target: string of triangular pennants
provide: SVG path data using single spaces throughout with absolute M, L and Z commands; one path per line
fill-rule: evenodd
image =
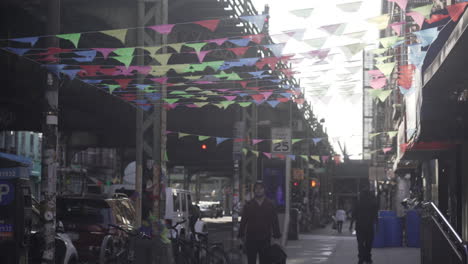
M 260 155 L 261 154 L 269 159 L 275 159 L 275 158 L 284 160 L 287 157 L 294 161 L 300 158 L 305 160 L 306 161 L 314 161 L 318 163 L 326 163 L 332 159 L 337 164 L 341 163 L 341 155 L 315 155 L 293 154 L 284 154 L 267 152 L 252 150 L 253 149 L 242 148 L 242 151 L 243 155 L 247 155 L 251 153 L 257 157 L 258 159 Z
M 435 14 L 431 15 L 433 4 L 431 4 L 411 9 L 406 15 L 411 16 L 414 22 L 420 29 L 424 22 L 430 24 L 428 27 L 422 30 L 407 33 L 405 36 L 401 36 L 401 26 L 408 22 L 405 21 L 394 23 L 390 25 L 397 35 L 381 38 L 379 42 L 382 48 L 371 50 L 373 54 L 381 56 L 375 58 L 375 65 L 376 69 L 367 71 L 370 78 L 369 84 L 372 89 L 367 92 L 372 96 L 383 102 L 389 97 L 393 90 L 384 88 L 389 85 L 388 81 L 395 73 L 395 69 L 397 66 L 397 74 L 396 83 L 401 94 L 405 95 L 410 93 L 413 83 L 413 78 L 416 70 L 421 69 L 428 50 L 431 45 L 438 37 L 440 31 L 442 30 L 452 21 L 456 22 L 464 11 L 468 2 L 464 2 L 451 5 L 446 7 L 448 15 L 442 14 Z M 406 65 L 397 65 L 396 61 L 390 62 L 384 62 L 393 59 L 402 54 L 383 55 L 387 50 L 398 47 L 404 43 L 407 36 L 413 36 L 419 43 L 409 45 L 408 60 Z M 388 0 L 396 3 L 403 11 L 406 10 L 407 0 Z M 434 22 L 448 20 L 444 25 L 441 26 Z
M 399 66 L 399 77 L 398 81 L 402 92 L 411 87 L 412 74 L 415 68 L 420 67 L 426 53 L 420 49 L 426 47 L 437 38 L 438 28 L 430 28 L 410 33 L 416 36 L 421 43 L 420 46 L 414 45 L 411 49 L 409 62 L 413 64 Z M 97 58 L 97 52 L 101 53 L 104 60 L 113 52 L 116 56 L 111 56 L 127 66 L 126 70 L 119 69 L 123 73 L 133 72 L 127 69 L 131 67 L 139 73 L 148 71 L 148 66 L 130 66 L 136 47 L 128 48 L 98 48 L 72 52 L 80 57 L 70 58 L 78 62 L 90 62 Z M 246 46 L 252 41 L 259 47 L 264 35 L 260 34 L 246 36 L 236 39 L 223 38 L 206 42 L 198 41 L 194 43 L 181 43 L 167 44 L 180 53 L 183 46 L 194 48 L 201 63 L 210 50 L 201 51 L 203 47 L 210 43 L 222 44 L 227 41 L 240 46 L 239 48 L 226 48 L 241 56 L 245 51 L 254 46 Z M 389 57 L 379 58 L 376 71 L 367 72 L 372 75 L 371 87 L 376 90 L 369 91 L 371 95 L 383 101 L 390 95 L 391 90 L 384 90 L 387 78 L 392 74 L 395 66 L 394 62 L 384 63 Z M 164 65 L 169 60 L 173 53 L 166 53 L 156 54 L 159 47 L 141 47 L 150 51 L 156 60 L 163 65 L 151 66 L 151 73 L 159 73 L 162 77 L 171 69 L 177 72 L 193 71 L 212 66 L 217 66 L 215 62 L 207 62 L 188 66 L 184 64 Z M 406 14 L 412 17 L 419 26 L 421 21 L 414 18 L 417 16 L 424 16 L 423 22 L 433 23 L 449 17 L 454 21 L 458 20 L 467 3 L 459 3 L 447 7 L 448 16 L 434 15 L 430 16 L 432 5 L 425 6 L 412 9 Z M 68 40 L 74 43 L 76 49 L 81 35 L 91 33 L 103 33 L 122 40 L 128 29 L 115 29 L 117 30 L 87 32 L 55 35 L 55 37 Z M 396 36 L 383 38 L 378 41 L 384 47 L 374 52 L 382 54 L 388 49 L 402 44 L 403 36 L 398 31 Z M 385 28 L 389 26 L 396 29 L 405 23 L 398 23 L 389 24 L 389 15 L 385 14 L 368 20 L 368 22 L 373 23 L 379 28 Z M 319 27 L 331 35 L 342 35 L 347 24 L 342 23 Z M 315 58 L 322 60 L 329 55 L 330 49 L 319 49 L 299 54 L 307 58 Z M 210 20 L 181 23 L 182 24 L 194 23 L 205 27 L 212 31 L 218 27 L 220 19 Z M 354 55 L 366 47 L 366 43 L 355 43 L 342 46 L 343 50 L 347 50 L 349 54 Z M 50 71 L 60 67 L 72 79 L 79 73 L 78 69 L 69 69 L 67 64 L 60 64 L 56 66 L 46 66 Z M 277 58 L 281 57 L 284 43 L 263 45 L 263 49 L 269 49 Z M 266 15 L 240 17 L 243 21 L 250 22 L 261 28 Z M 147 28 L 162 34 L 169 34 L 176 24 L 151 26 Z M 32 47 L 40 38 L 53 36 L 34 37 L 7 39 L 11 42 L 30 43 Z M 265 58 L 261 59 L 245 58 L 250 60 L 247 65 L 256 64 L 260 61 L 274 70 L 279 60 L 264 63 Z M 63 53 L 70 53 L 73 49 L 48 48 L 44 55 L 55 55 Z M 25 55 L 31 49 L 7 47 L 3 48 L 19 55 Z M 282 33 L 300 39 L 297 35 L 303 35 L 305 29 Z M 231 64 L 219 66 L 228 68 L 233 65 L 244 65 L 247 60 L 240 59 Z M 311 40 L 304 40 L 305 43 L 314 45 L 322 43 L 324 39 L 315 39 Z M 295 73 L 293 69 L 282 69 L 283 73 L 290 78 Z M 346 6 L 338 6 L 352 12 L 351 6 L 359 6 L 359 2 Z M 405 10 L 406 4 L 404 0 L 399 1 L 393 0 Z M 295 15 L 307 17 L 304 13 L 296 10 Z M 111 69 L 106 70 L 108 75 L 115 76 Z M 226 79 L 235 80 L 239 78 L 234 75 Z M 293 61 L 293 54 L 287 61 Z M 359 32 L 349 37 L 357 37 Z M 98 79 L 89 82 L 97 83 Z M 306 13 L 314 10 L 308 9 Z

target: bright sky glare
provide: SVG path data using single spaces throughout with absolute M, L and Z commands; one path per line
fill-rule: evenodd
M 296 54 L 295 58 L 303 57 L 298 54 L 316 49 L 296 39 L 287 37 L 283 32 L 300 29 L 306 29 L 303 40 L 328 37 L 322 49 L 331 48 L 328 58 L 321 62 L 316 59 L 305 59 L 299 64 L 293 64 L 294 70 L 300 72 L 294 75 L 300 82 L 305 91 L 307 100 L 312 104 L 315 115 L 326 120 L 325 124 L 328 134 L 336 152 L 341 154 L 338 142 L 345 146 L 352 159 L 362 159 L 362 51 L 351 57 L 346 56 L 340 46 L 357 43 L 367 43 L 366 49 L 374 48 L 379 32 L 371 25 L 364 20 L 380 15 L 381 1 L 377 0 L 331 0 L 325 1 L 311 0 L 252 0 L 260 14 L 264 9 L 265 4 L 270 5 L 270 34 L 276 43 L 288 42 L 283 54 Z M 364 36 L 360 39 L 355 39 L 341 35 L 331 36 L 318 27 L 340 23 L 347 23 L 343 33 L 364 32 Z M 335 5 L 346 3 L 355 3 L 362 2 L 360 9 L 356 12 L 349 13 L 341 11 Z M 311 16 L 306 19 L 295 16 L 289 11 L 306 8 L 314 8 Z M 318 92 L 317 87 L 326 87 Z M 350 71 L 353 67 L 356 71 Z

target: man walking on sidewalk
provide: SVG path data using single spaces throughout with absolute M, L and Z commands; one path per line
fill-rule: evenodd
M 254 186 L 254 192 L 255 198 L 249 201 L 245 206 L 243 210 L 240 226 L 239 235 L 240 238 L 245 240 L 246 251 L 248 260 L 248 264 L 255 264 L 257 259 L 257 255 L 259 256 L 260 264 L 269 264 L 264 250 L 269 247 L 271 242 L 271 237 L 278 239 L 281 237 L 278 218 L 274 205 L 270 200 L 265 197 L 265 191 L 263 183 L 261 181 L 257 181 Z
M 377 222 L 377 216 L 378 206 L 375 197 L 369 190 L 364 190 L 360 192 L 358 201 L 353 215 L 356 221 L 356 233 L 358 245 L 358 256 L 359 260 L 358 264 L 368 264 L 372 263 L 372 257 L 371 253 L 373 241 L 374 233 L 374 226 Z

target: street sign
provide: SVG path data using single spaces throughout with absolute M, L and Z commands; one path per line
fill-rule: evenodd
M 14 187 L 12 183 L 8 181 L 0 181 L 0 206 L 2 206 L 9 205 L 14 199 Z
M 271 129 L 272 137 L 271 152 L 273 153 L 282 154 L 287 154 L 291 152 L 291 146 L 292 148 L 291 139 L 291 129 L 289 128 L 273 128 Z

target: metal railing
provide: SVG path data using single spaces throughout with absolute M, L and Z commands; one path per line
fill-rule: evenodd
M 440 211 L 435 204 L 431 202 L 423 203 L 424 212 L 421 224 L 421 264 L 437 264 L 442 263 L 459 264 L 467 264 L 468 254 L 468 250 L 466 242 L 462 240 L 450 223 Z

